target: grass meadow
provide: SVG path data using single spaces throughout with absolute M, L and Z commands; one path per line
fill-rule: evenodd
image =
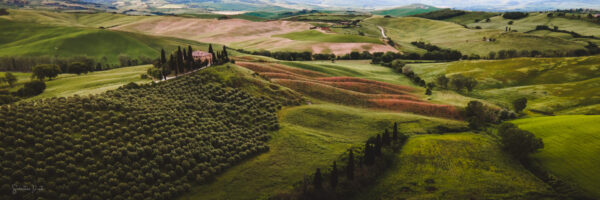
M 395 164 L 377 180 L 377 184 L 358 195 L 355 199 L 368 199 L 375 196 L 379 199 L 495 199 L 534 198 L 539 194 L 547 194 L 550 190 L 545 184 L 520 165 L 516 164 L 508 155 L 504 154 L 496 142 L 490 136 L 471 133 L 462 133 L 458 134 L 430 135 L 419 135 L 411 137 L 397 156 Z
M 512 33 L 505 33 L 504 30 L 486 29 L 469 29 L 455 23 L 411 17 L 393 18 L 371 17 L 361 23 L 363 32 L 372 34 L 377 30 L 377 26 L 382 26 L 385 30 L 387 35 L 396 42 L 399 42 L 403 47 L 408 46 L 410 42 L 417 41 L 427 42 L 441 47 L 458 50 L 467 55 L 476 54 L 482 56 L 487 56 L 490 51 L 508 50 L 513 49 L 518 51 L 525 50 L 531 51 L 536 50 L 543 52 L 550 51 L 557 51 L 562 52 L 566 50 L 584 49 L 585 44 L 580 43 L 559 38 L 538 36 L 516 32 Z M 483 42 L 484 37 L 497 39 L 497 42 Z M 405 50 L 410 52 L 410 49 Z
M 15 83 L 14 84 L 13 88 L 10 89 L 10 91 L 16 91 L 17 89 L 18 88 L 26 82 L 30 80 L 32 75 L 31 73 L 23 72 L 9 72 L 11 73 L 17 78 L 17 82 Z M 0 85 L 0 89 L 3 88 L 7 88 L 10 86 L 6 83 L 1 83 Z M 0 72 L 0 77 L 5 77 L 6 72 Z
M 589 57 L 561 58 L 520 58 L 501 60 L 462 61 L 447 63 L 419 64 L 409 64 L 413 71 L 428 82 L 433 82 L 437 76 L 444 74 L 448 77 L 459 74 L 477 79 L 479 83 L 474 92 L 465 95 L 480 98 L 508 107 L 515 98 L 526 97 L 529 101 L 527 108 L 551 112 L 570 114 L 576 111 L 580 113 L 598 114 L 595 105 L 600 103 L 600 93 L 599 84 L 600 67 L 596 64 L 600 62 L 600 57 L 596 56 Z
M 76 95 L 83 95 L 96 94 L 117 88 L 130 82 L 141 83 L 147 83 L 151 81 L 150 79 L 141 79 L 141 75 L 146 73 L 148 68 L 153 67 L 150 65 L 143 65 L 141 66 L 127 67 L 103 71 L 93 72 L 86 74 L 79 75 L 73 74 L 61 74 L 55 79 L 46 82 L 46 88 L 42 94 L 31 98 L 32 99 L 39 99 L 53 97 L 64 97 Z
M 369 137 L 382 132 L 386 128 L 390 128 L 393 122 L 400 122 L 400 131 L 411 134 L 424 133 L 429 129 L 438 125 L 457 126 L 464 126 L 465 124 L 461 122 L 401 113 L 375 111 L 327 103 L 322 103 L 288 108 L 284 108 L 279 114 L 281 129 L 272 134 L 273 138 L 269 141 L 270 151 L 232 167 L 206 185 L 199 185 L 192 188 L 192 192 L 179 198 L 183 200 L 202 199 L 206 200 L 215 199 L 265 199 L 272 195 L 292 189 L 293 184 L 302 180 L 304 176 L 313 173 L 315 168 L 319 167 L 324 168 L 328 166 L 349 148 L 355 145 L 361 145 Z
M 596 115 L 566 115 L 560 116 L 529 118 L 511 121 L 521 128 L 532 132 L 538 137 L 542 138 L 544 143 L 544 147 L 540 152 L 533 155 L 532 157 L 543 169 L 548 171 L 557 176 L 562 180 L 575 185 L 583 190 L 588 194 L 595 198 L 600 198 L 600 156 L 600 125 L 600 116 Z
M 296 32 L 280 35 L 276 35 L 273 37 L 280 37 L 289 39 L 293 40 L 304 41 L 324 42 L 343 43 L 364 43 L 383 44 L 383 42 L 377 38 L 365 37 L 366 36 L 348 35 L 342 34 L 324 33 L 319 31 L 313 30 L 308 30 L 306 31 Z

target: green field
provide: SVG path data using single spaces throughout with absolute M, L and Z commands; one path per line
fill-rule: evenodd
M 535 50 L 542 52 L 558 51 L 563 53 L 567 50 L 584 49 L 585 44 L 560 38 L 539 36 L 521 33 L 506 33 L 502 30 L 486 29 L 469 29 L 455 23 L 411 17 L 393 18 L 371 17 L 363 21 L 359 30 L 369 35 L 380 34 L 376 26 L 382 26 L 385 30 L 388 37 L 401 44 L 401 50 L 411 52 L 413 51 L 405 46 L 409 43 L 415 41 L 424 41 L 445 48 L 458 50 L 467 55 L 476 54 L 482 56 L 487 56 L 490 51 L 494 51 L 514 49 L 519 51 L 524 50 L 530 51 Z M 497 39 L 497 42 L 483 42 L 484 37 Z
M 346 76 L 362 78 L 378 81 L 401 85 L 412 86 L 419 94 L 423 94 L 424 98 L 425 89 L 418 87 L 407 78 L 389 68 L 378 65 L 370 64 L 370 60 L 351 60 L 347 61 L 339 60 L 334 63 L 326 61 L 322 61 L 300 62 L 296 61 L 292 62 L 282 62 L 280 63 L 288 66 L 320 72 L 333 76 Z M 486 102 L 486 100 L 480 99 L 459 94 L 453 91 L 436 91 L 428 98 L 430 102 L 434 103 L 447 104 L 460 107 L 464 107 L 469 101 L 476 100 Z M 418 65 L 427 65 L 436 66 L 435 62 L 426 64 L 415 64 Z
M 130 82 L 143 83 L 150 82 L 150 79 L 141 79 L 141 75 L 146 73 L 147 69 L 151 67 L 151 65 L 145 65 L 141 66 L 127 67 L 103 71 L 89 73 L 80 75 L 70 74 L 61 74 L 55 79 L 46 82 L 46 90 L 41 94 L 30 99 L 38 99 L 52 97 L 65 97 L 75 95 L 79 95 L 98 94 L 110 90 L 115 89 Z
M 397 161 L 393 167 L 385 173 L 377 180 L 377 184 L 358 195 L 355 199 L 370 199 L 375 196 L 379 199 L 531 199 L 542 194 L 549 194 L 550 191 L 546 184 L 537 178 L 502 152 L 498 144 L 489 136 L 470 133 L 434 135 L 420 135 L 411 137 L 402 149 L 401 153 L 397 155 Z
M 377 38 L 374 38 L 362 36 L 353 35 L 335 34 L 321 33 L 323 32 L 312 30 L 307 30 L 309 31 L 296 32 L 280 35 L 275 35 L 275 37 L 280 37 L 289 39 L 293 40 L 304 41 L 322 42 L 343 43 L 365 43 L 382 44 L 384 43 Z
M 433 118 L 429 118 L 416 115 L 373 111 L 325 103 L 286 108 L 279 113 L 281 129 L 272 134 L 273 138 L 269 141 L 270 151 L 244 162 L 229 169 L 219 176 L 212 182 L 205 185 L 195 186 L 189 194 L 179 199 L 255 199 L 266 198 L 272 195 L 292 189 L 293 184 L 301 180 L 303 176 L 314 172 L 314 168 L 327 166 L 353 145 L 361 145 L 369 137 L 381 132 L 384 128 L 390 128 L 394 121 L 401 123 L 401 131 L 408 133 L 423 133 L 435 126 L 442 124 L 459 126 L 463 123 Z
M 314 13 L 316 14 L 311 14 L 296 16 L 285 18 L 283 18 L 287 20 L 298 21 L 303 21 L 324 22 L 336 22 L 347 21 L 362 20 L 371 16 L 369 14 L 357 13 L 353 14 L 347 13 Z
M 407 78 L 395 72 L 391 69 L 383 66 L 370 64 L 370 60 L 339 60 L 334 63 L 327 61 L 310 61 L 306 62 L 292 61 L 283 61 L 282 64 L 292 67 L 310 70 L 324 73 L 333 76 L 345 76 L 362 78 L 401 85 L 414 86 L 414 84 Z
M 94 58 L 99 62 L 104 56 L 109 64 L 118 64 L 118 55 L 127 55 L 133 58 L 145 57 L 150 58 L 158 57 L 161 47 L 169 51 L 181 46 L 191 45 L 195 48 L 207 49 L 207 44 L 180 39 L 151 36 L 133 33 L 99 29 L 98 26 L 130 22 L 142 18 L 136 17 L 110 14 L 106 13 L 98 14 L 72 14 L 49 12 L 18 11 L 8 16 L 0 17 L 0 26 L 2 30 L 0 34 L 0 57 L 7 57 L 14 56 L 19 57 L 34 56 L 63 57 L 86 56 Z
M 11 90 L 14 91 L 16 91 L 18 87 L 31 79 L 31 73 L 17 72 L 10 72 L 17 78 L 17 82 L 16 82 Z M 3 88 L 7 88 L 10 86 L 6 83 L 1 83 L 0 85 L 0 89 Z M 5 73 L 7 72 L 0 72 L 0 76 L 1 78 L 5 77 Z
M 522 58 L 499 60 L 462 61 L 447 63 L 419 64 L 408 64 L 417 74 L 428 82 L 433 82 L 437 76 L 444 74 L 448 76 L 459 74 L 476 78 L 479 82 L 476 90 L 468 95 L 473 97 L 482 98 L 509 108 L 513 100 L 525 96 L 529 101 L 527 109 L 531 109 L 568 114 L 598 114 L 598 110 L 595 105 L 600 104 L 600 91 L 598 87 L 600 83 L 600 66 L 600 57 L 594 56 L 591 57 L 559 58 Z
M 501 16 L 491 17 L 489 22 L 482 21 L 478 23 L 472 22 L 466 25 L 470 26 L 468 27 L 480 26 L 485 29 L 492 29 L 505 30 L 505 28 L 508 24 L 509 21 L 513 21 L 512 30 L 517 30 L 520 32 L 525 32 L 535 30 L 536 26 L 541 25 L 546 25 L 552 28 L 556 25 L 561 30 L 573 31 L 582 35 L 593 35 L 599 38 L 600 34 L 600 24 L 578 19 L 570 19 L 562 17 L 547 17 L 547 13 L 529 13 L 529 16 L 518 20 L 505 19 Z
M 407 16 L 424 13 L 435 11 L 440 9 L 432 6 L 423 5 L 419 4 L 414 4 L 416 5 L 412 5 L 401 7 L 390 9 L 373 11 L 372 14 L 381 15 L 387 15 L 397 17 Z
M 73 27 L 84 27 L 93 28 L 106 27 L 106 28 L 129 23 L 145 19 L 155 18 L 159 16 L 137 16 L 120 14 L 104 13 L 71 13 L 42 10 L 31 10 L 20 9 L 16 10 L 9 10 L 10 15 L 4 16 L 0 16 L 0 19 L 6 19 L 12 21 L 32 23 Z
M 466 12 L 465 14 L 458 16 L 442 20 L 452 22 L 463 25 L 472 24 L 470 23 L 475 23 L 475 20 L 483 20 L 499 15 L 498 13 L 484 12 Z
M 600 156 L 600 120 L 600 116 L 567 115 L 566 116 L 543 117 L 523 119 L 512 121 L 521 128 L 532 132 L 537 136 L 542 138 L 544 143 L 544 149 L 532 156 L 534 160 L 544 169 L 559 177 L 561 180 L 566 181 L 577 186 L 582 189 L 594 198 L 600 198 Z

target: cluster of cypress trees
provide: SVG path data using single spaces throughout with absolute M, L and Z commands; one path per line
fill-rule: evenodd
M 176 77 L 180 74 L 202 68 L 207 66 L 214 65 L 222 64 L 227 62 L 230 60 L 228 56 L 227 47 L 223 45 L 223 50 L 215 52 L 213 49 L 212 44 L 209 44 L 209 48 L 208 52 L 212 55 L 212 60 L 195 60 L 193 56 L 193 51 L 192 47 L 188 44 L 187 50 L 178 46 L 178 49 L 170 54 L 171 55 L 167 58 L 165 51 L 162 48 L 160 59 L 153 65 L 159 70 L 159 77 L 155 78 L 165 79 L 169 75 L 173 73 Z
M 333 164 L 328 172 L 323 172 L 322 168 L 317 168 L 310 181 L 305 180 L 301 191 L 297 190 L 291 194 L 281 194 L 273 198 L 278 199 L 347 199 L 352 197 L 353 192 L 375 181 L 375 177 L 382 173 L 391 164 L 388 159 L 377 158 L 392 155 L 390 152 L 396 153 L 408 138 L 408 136 L 398 132 L 398 126 L 395 122 L 391 133 L 386 129 L 383 133 L 369 139 L 363 148 L 349 150 L 347 158 L 340 159 L 345 162 L 347 166 L 338 169 L 337 161 L 333 161 Z M 383 152 L 386 148 L 390 149 L 387 154 Z M 355 153 L 359 153 L 357 160 Z

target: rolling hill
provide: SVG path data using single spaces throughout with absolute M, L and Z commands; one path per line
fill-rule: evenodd
M 179 46 L 184 46 L 191 45 L 195 48 L 207 49 L 208 45 L 198 42 L 188 41 L 182 39 L 150 36 L 134 33 L 108 30 L 99 28 L 64 26 L 56 25 L 63 23 L 68 23 L 69 20 L 63 21 L 53 18 L 47 19 L 30 16 L 28 18 L 33 20 L 23 19 L 20 21 L 14 21 L 0 18 L 0 25 L 2 28 L 0 35 L 0 57 L 24 57 L 31 56 L 66 57 L 85 56 L 94 58 L 99 62 L 101 61 L 107 64 L 119 64 L 118 59 L 119 55 L 126 55 L 135 58 L 145 57 L 150 58 L 156 58 L 159 54 L 162 47 L 168 51 L 175 49 Z M 97 22 L 85 22 L 90 24 L 94 24 Z M 40 23 L 26 22 L 27 21 L 41 22 Z
M 563 116 L 543 117 L 522 119 L 511 121 L 521 128 L 532 132 L 537 136 L 542 138 L 544 142 L 544 149 L 532 156 L 534 160 L 539 166 L 548 171 L 562 180 L 581 188 L 593 199 L 600 197 L 600 169 L 596 166 L 600 165 L 600 160 L 598 157 L 600 150 L 598 146 L 600 143 L 600 126 L 600 116 L 567 115 Z
M 376 184 L 360 194 L 354 199 L 368 199 L 375 196 L 379 199 L 397 199 L 401 198 L 410 199 L 526 199 L 539 198 L 552 193 L 542 181 L 538 179 L 523 167 L 514 163 L 511 158 L 503 153 L 500 148 L 490 136 L 470 133 L 463 133 L 459 134 L 429 135 L 420 135 L 411 137 L 402 149 L 401 153 L 397 154 L 396 163 L 378 180 Z
M 378 15 L 387 15 L 397 17 L 407 16 L 424 13 L 435 11 L 440 9 L 432 6 L 421 4 L 413 4 L 411 5 L 405 6 L 389 9 L 381 10 L 377 10 L 370 13 L 372 13 Z
M 500 30 L 482 29 L 469 29 L 455 23 L 412 17 L 394 18 L 372 17 L 361 23 L 362 27 L 358 30 L 371 34 L 380 34 L 376 26 L 382 26 L 389 37 L 396 42 L 400 42 L 409 43 L 415 41 L 421 41 L 430 43 L 440 47 L 458 50 L 467 55 L 476 54 L 482 56 L 487 56 L 490 51 L 496 51 L 514 49 L 518 51 L 525 50 L 531 51 L 536 50 L 543 52 L 565 52 L 569 50 L 584 49 L 585 44 L 553 37 L 546 37 L 529 34 L 510 32 L 505 32 Z M 484 36 L 486 38 L 495 38 L 496 42 L 483 41 Z M 405 45 L 400 48 L 405 49 Z
M 525 32 L 535 30 L 537 25 L 545 25 L 551 27 L 557 26 L 561 30 L 573 31 L 585 36 L 593 36 L 600 37 L 600 24 L 591 22 L 584 20 L 587 15 L 582 15 L 583 19 L 574 19 L 563 17 L 548 17 L 546 13 L 537 13 L 529 13 L 529 16 L 516 20 L 505 19 L 501 16 L 495 16 L 490 18 L 490 23 L 483 20 L 477 23 L 473 21 L 465 25 L 472 27 L 479 26 L 485 29 L 491 29 L 504 30 L 508 26 L 512 27 L 512 30 L 517 30 L 520 32 Z M 509 21 L 513 21 L 512 25 L 507 24 Z
M 476 61 L 463 61 L 448 63 L 426 64 L 409 64 L 413 70 L 428 82 L 434 82 L 437 76 L 444 74 L 448 77 L 459 74 L 477 79 L 479 83 L 474 92 L 466 95 L 482 98 L 510 108 L 514 99 L 525 97 L 529 100 L 527 109 L 532 109 L 560 114 L 599 114 L 598 106 L 600 99 L 598 87 L 599 83 L 600 68 L 596 65 L 600 62 L 600 58 L 596 56 L 591 57 L 563 58 L 521 58 L 502 60 Z

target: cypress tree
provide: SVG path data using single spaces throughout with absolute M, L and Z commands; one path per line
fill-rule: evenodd
M 189 64 L 188 68 L 191 69 L 195 68 L 195 61 L 193 57 L 193 51 L 191 45 L 188 45 L 188 66 Z
M 378 134 L 376 138 L 375 147 L 374 152 L 375 150 L 375 156 L 379 156 L 381 155 L 381 151 L 382 141 L 380 134 Z
M 209 44 L 209 54 L 210 52 L 212 56 L 212 60 L 210 64 L 214 63 L 217 59 L 216 60 L 216 55 L 212 47 L 212 44 Z
M 382 140 L 384 146 L 385 144 L 386 146 L 390 145 L 391 141 L 390 142 L 390 137 L 389 133 L 387 129 L 385 129 Z
M 180 47 L 178 47 L 177 56 L 176 54 L 177 64 L 177 69 L 179 72 L 183 72 L 183 61 L 182 52 Z
M 167 64 L 165 63 L 167 62 L 164 49 L 161 49 L 161 59 L 160 61 L 161 65 Z
M 346 169 L 346 173 L 348 180 L 353 180 L 354 176 L 354 157 L 353 152 L 351 149 L 349 153 L 348 163 Z
M 176 61 L 173 55 L 173 54 L 170 55 L 169 64 L 169 68 L 173 71 L 175 72 L 175 76 L 179 75 L 178 74 Z
M 222 53 L 223 59 L 225 62 L 229 61 L 228 54 L 226 48 L 228 48 L 224 45 L 223 44 L 223 49 Z
M 334 161 L 333 163 L 333 167 L 331 172 L 330 181 L 331 188 L 335 190 L 336 187 L 338 182 L 338 175 L 336 162 Z
M 398 123 L 394 122 L 393 133 L 393 140 L 396 141 L 398 140 L 398 133 L 397 124 Z
M 314 176 L 314 180 L 313 182 L 315 189 L 319 189 L 319 191 L 322 187 L 322 178 L 320 170 L 320 168 L 317 168 Z
M 375 158 L 375 154 L 373 144 L 371 142 L 367 142 L 365 145 L 365 164 L 368 165 L 372 165 L 374 162 Z

